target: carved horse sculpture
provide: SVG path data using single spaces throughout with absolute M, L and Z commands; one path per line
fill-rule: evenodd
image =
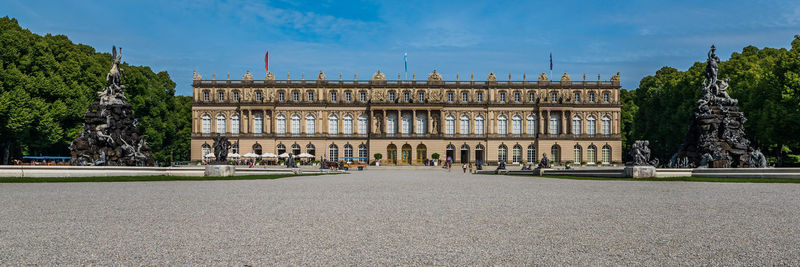
M 107 75 L 106 80 L 111 82 L 111 85 L 118 87 L 121 85 L 121 78 L 124 73 L 123 69 L 119 67 L 121 60 L 122 48 L 120 48 L 120 52 L 118 56 L 115 45 L 112 48 L 112 65 L 111 69 Z

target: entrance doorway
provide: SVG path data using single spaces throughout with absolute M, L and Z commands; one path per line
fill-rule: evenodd
M 453 160 L 454 158 L 454 152 L 455 148 L 452 144 L 448 144 L 446 148 L 446 155 L 445 160 L 449 160 L 447 159 Z
M 480 144 L 476 146 L 475 151 L 475 163 L 478 164 L 483 164 L 484 162 L 484 149 L 483 145 L 480 145 Z
M 465 164 L 468 163 L 469 163 L 469 146 L 466 144 L 465 144 L 461 146 L 460 157 L 461 163 Z
M 397 150 L 396 145 L 392 144 L 389 144 L 387 148 L 387 163 L 396 164 L 397 156 Z
M 404 144 L 402 147 L 402 162 L 405 164 L 411 165 L 412 157 L 411 158 L 412 150 L 412 149 L 410 145 L 408 144 Z

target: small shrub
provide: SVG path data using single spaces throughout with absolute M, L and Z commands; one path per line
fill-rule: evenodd
M 433 153 L 431 156 L 432 159 L 437 160 L 441 157 L 440 156 L 438 153 Z

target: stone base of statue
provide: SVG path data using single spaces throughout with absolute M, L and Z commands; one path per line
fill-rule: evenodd
M 656 177 L 656 167 L 652 166 L 626 166 L 624 169 L 624 174 L 626 178 L 652 178 Z
M 231 165 L 206 165 L 205 167 L 204 176 L 209 177 L 227 177 L 234 176 L 236 172 L 235 170 L 235 166 Z
M 548 171 L 553 169 L 551 168 L 542 168 L 538 167 L 534 169 L 533 170 L 533 175 L 536 176 L 543 176 L 545 171 Z

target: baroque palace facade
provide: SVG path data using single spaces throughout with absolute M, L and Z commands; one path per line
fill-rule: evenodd
M 321 71 L 316 80 L 277 80 L 271 72 L 262 80 L 254 80 L 248 71 L 241 80 L 205 80 L 195 71 L 193 79 L 193 124 L 191 160 L 200 160 L 211 151 L 212 137 L 218 134 L 227 135 L 234 145 L 233 152 L 241 154 L 252 153 L 258 154 L 309 153 L 320 159 L 338 161 L 342 157 L 366 157 L 372 162 L 376 153 L 382 154 L 382 164 L 419 165 L 437 152 L 442 160 L 451 157 L 456 164 L 461 162 L 492 164 L 504 161 L 510 164 L 537 162 L 544 153 L 554 162 L 606 164 L 622 162 L 620 127 L 619 72 L 608 81 L 582 81 L 572 81 L 565 72 L 559 81 L 552 81 L 543 73 L 534 81 L 511 81 L 501 81 L 492 73 L 483 81 L 443 81 L 441 75 L 434 71 L 421 81 L 390 80 L 379 71 L 369 80 L 338 80 L 328 80 Z

